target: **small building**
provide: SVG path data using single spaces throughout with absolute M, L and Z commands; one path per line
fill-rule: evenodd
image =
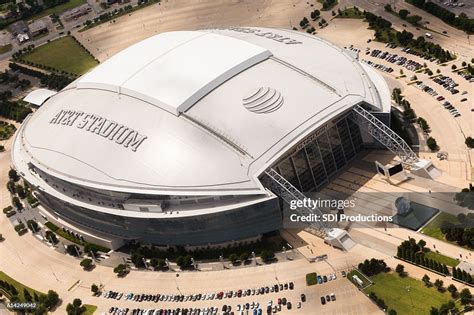
M 46 23 L 42 20 L 37 20 L 28 25 L 28 26 L 31 36 L 34 36 L 32 37 L 48 32 L 48 29 Z
M 79 6 L 70 10 L 65 12 L 63 15 L 63 19 L 68 22 L 76 19 L 80 17 L 81 16 L 86 15 L 93 10 L 89 4 L 85 4 L 80 6 Z
M 13 35 L 16 36 L 20 34 L 28 34 L 29 30 L 29 29 L 26 23 L 22 20 L 20 20 L 10 25 L 10 30 Z

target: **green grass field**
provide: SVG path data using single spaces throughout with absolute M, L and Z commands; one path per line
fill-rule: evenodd
M 449 292 L 441 293 L 433 287 L 427 288 L 421 281 L 408 277 L 401 277 L 395 273 L 382 273 L 370 278 L 375 283 L 364 291 L 367 293 L 374 292 L 380 298 L 384 300 L 389 309 L 394 309 L 398 314 L 409 315 L 429 314 L 432 306 L 438 308 L 443 304 L 448 302 L 450 298 Z M 410 291 L 408 293 L 408 287 Z
M 86 72 L 93 67 L 97 65 L 97 62 L 70 36 L 62 37 L 44 45 L 37 47 L 30 52 L 22 56 L 22 60 L 44 65 L 63 71 L 80 75 Z
M 66 11 L 86 3 L 86 0 L 69 0 L 69 1 L 65 3 L 48 9 L 33 16 L 33 17 L 29 19 L 32 20 L 38 19 L 45 16 L 53 14 L 60 14 Z
M 458 246 L 457 243 L 448 241 L 443 234 L 440 229 L 441 224 L 446 221 L 451 223 L 458 224 L 460 223 L 456 216 L 454 215 L 443 212 L 439 212 L 441 213 L 421 230 L 421 233 L 432 237 L 440 240 L 454 244 Z
M 10 44 L 6 44 L 8 45 L 0 46 L 0 54 L 3 54 L 12 50 L 12 45 Z
M 427 251 L 429 252 L 425 252 L 425 258 L 429 258 L 434 260 L 442 264 L 447 264 L 445 265 L 450 266 L 454 267 L 457 266 L 460 262 L 456 259 L 431 251 Z
M 11 285 L 15 286 L 19 293 L 18 295 L 23 301 L 24 297 L 23 292 L 25 288 L 30 292 L 31 296 L 33 296 L 36 291 L 37 296 L 44 295 L 46 294 L 41 292 L 40 292 L 24 285 L 14 279 L 10 277 L 6 274 L 4 272 L 0 271 L 0 280 L 6 281 L 7 282 Z
M 90 315 L 95 314 L 93 313 L 97 310 L 97 306 L 93 305 L 85 304 L 83 305 L 86 307 L 86 311 L 81 315 Z

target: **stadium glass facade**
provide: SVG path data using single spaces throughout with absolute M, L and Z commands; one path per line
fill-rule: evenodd
M 285 178 L 297 188 L 303 192 L 307 192 L 316 190 L 324 184 L 351 160 L 352 160 L 361 149 L 362 143 L 362 139 L 359 127 L 349 118 L 349 114 L 323 126 L 319 128 L 305 139 L 276 164 L 276 170 Z

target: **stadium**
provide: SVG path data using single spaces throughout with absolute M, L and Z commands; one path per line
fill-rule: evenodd
M 390 119 L 390 92 L 383 78 L 367 65 L 358 61 L 357 53 L 337 47 L 312 35 L 279 29 L 237 27 L 163 33 L 147 39 L 124 50 L 76 80 L 60 92 L 38 89 L 24 99 L 40 108 L 23 123 L 16 136 L 12 152 L 13 166 L 33 188 L 35 195 L 41 202 L 40 211 L 49 220 L 86 240 L 115 248 L 131 240 L 163 245 L 204 246 L 252 239 L 282 228 L 282 200 L 268 184 L 268 170 L 273 170 L 298 190 L 304 192 L 317 191 L 353 160 L 362 148 L 377 145 L 373 136 L 361 128 L 353 116 L 355 106 L 388 125 Z

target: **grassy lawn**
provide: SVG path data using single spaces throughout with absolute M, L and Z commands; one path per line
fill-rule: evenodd
M 65 37 L 62 37 L 44 45 L 37 47 L 30 52 L 22 56 L 22 60 L 51 67 L 61 71 L 65 71 L 70 73 L 74 73 L 79 75 L 84 73 L 98 64 L 70 35 Z
M 53 7 L 41 12 L 36 15 L 29 19 L 32 20 L 38 19 L 45 16 L 53 14 L 60 14 L 66 11 L 78 6 L 86 3 L 86 0 L 69 0 L 69 1 L 63 4 Z
M 370 284 L 369 280 L 367 279 L 365 275 L 362 274 L 357 270 L 356 269 L 351 271 L 347 274 L 347 278 L 359 288 L 361 287 L 365 287 Z M 357 275 L 359 279 L 363 282 L 362 286 L 358 286 L 360 285 L 352 278 L 354 275 Z
M 449 257 L 446 256 L 439 253 L 437 253 L 433 251 L 427 251 L 429 252 L 425 252 L 425 258 L 429 258 L 434 260 L 442 264 L 447 264 L 445 265 L 450 266 L 454 267 L 457 266 L 460 262 L 456 259 Z
M 6 44 L 8 45 L 0 46 L 0 54 L 3 54 L 12 50 L 12 45 L 10 44 Z
M 358 19 L 363 19 L 365 18 L 363 14 L 360 10 L 357 10 L 352 7 L 353 8 L 348 8 L 342 11 L 343 12 L 335 17 L 340 18 Z
M 33 296 L 35 292 L 38 296 L 42 295 L 46 295 L 43 293 L 35 290 L 22 284 L 14 279 L 10 277 L 6 274 L 4 272 L 0 271 L 0 280 L 6 281 L 7 282 L 11 285 L 15 286 L 19 293 L 18 295 L 20 299 L 24 300 L 24 297 L 23 292 L 25 288 L 30 292 L 31 296 Z
M 82 314 L 85 315 L 90 315 L 95 314 L 93 313 L 97 310 L 97 306 L 94 305 L 84 304 L 85 308 L 86 306 L 86 311 Z
M 384 300 L 389 309 L 394 309 L 399 314 L 410 315 L 429 314 L 432 306 L 439 308 L 442 304 L 447 303 L 450 299 L 450 294 L 446 292 L 442 294 L 433 287 L 427 288 L 421 281 L 408 277 L 401 277 L 395 273 L 381 273 L 370 278 L 375 283 L 364 291 L 367 293 L 374 292 L 380 298 Z M 407 291 L 409 286 L 410 293 Z
M 445 238 L 443 233 L 442 233 L 440 229 L 441 223 L 445 221 L 450 222 L 455 224 L 459 224 L 460 223 L 456 216 L 444 212 L 440 212 L 438 216 L 434 219 L 421 230 L 421 233 L 432 237 L 441 240 L 448 242 Z

